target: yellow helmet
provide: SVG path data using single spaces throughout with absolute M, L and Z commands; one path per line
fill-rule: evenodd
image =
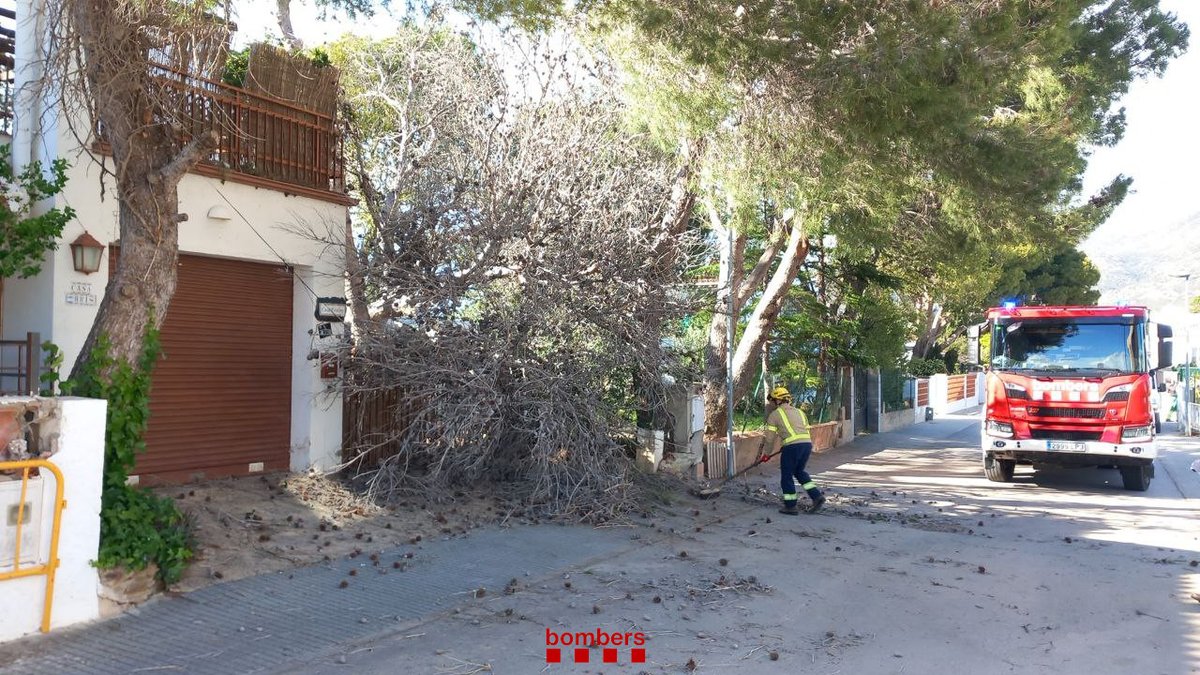
M 777 386 L 772 389 L 768 397 L 770 400 L 782 401 L 790 403 L 792 401 L 792 397 L 788 389 L 782 386 Z

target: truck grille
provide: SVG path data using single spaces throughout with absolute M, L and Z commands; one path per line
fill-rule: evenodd
M 1050 440 L 1093 441 L 1097 441 L 1101 440 L 1103 431 L 1077 431 L 1055 430 L 1031 429 L 1031 438 L 1035 439 Z
M 1029 414 L 1038 417 L 1051 417 L 1085 419 L 1098 419 L 1102 418 L 1105 412 L 1103 408 L 1075 408 L 1053 407 L 1029 407 Z

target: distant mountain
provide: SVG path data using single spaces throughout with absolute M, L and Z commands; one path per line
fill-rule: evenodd
M 1200 211 L 1180 222 L 1169 224 L 1142 223 L 1137 228 L 1099 229 L 1080 246 L 1102 273 L 1099 287 L 1102 294 L 1101 303 L 1123 302 L 1135 305 L 1144 305 L 1161 312 L 1169 306 L 1175 308 L 1181 306 L 1184 293 L 1184 282 L 1172 274 L 1192 273 L 1190 292 L 1193 296 L 1200 295 L 1200 228 Z

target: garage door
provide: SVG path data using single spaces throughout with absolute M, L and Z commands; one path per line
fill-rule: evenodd
M 143 484 L 169 483 L 245 474 L 255 470 L 278 470 L 289 468 L 291 405 L 291 339 L 293 291 L 291 270 L 283 266 L 181 254 L 177 289 L 161 330 L 163 354 L 153 374 L 146 450 L 138 459 L 134 472 Z

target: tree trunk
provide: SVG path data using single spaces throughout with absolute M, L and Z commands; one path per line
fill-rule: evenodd
M 913 350 L 913 359 L 926 359 L 944 328 L 944 316 L 936 302 L 929 298 L 922 298 L 923 312 L 922 330 L 918 335 Z
M 292 49 L 298 51 L 304 49 L 304 45 L 303 41 L 299 39 L 295 33 L 291 18 L 290 8 L 291 0 L 277 0 L 277 21 L 284 38 L 288 43 Z
M 779 261 L 739 338 L 735 337 L 736 345 L 733 361 L 733 384 L 735 401 L 746 395 L 754 380 L 754 372 L 788 292 L 794 282 L 808 249 L 801 220 L 790 214 L 786 218 L 789 224 L 787 244 L 779 257 Z M 712 435 L 722 433 L 728 423 L 728 411 L 726 379 L 728 296 L 725 286 L 719 286 L 706 354 L 705 383 L 704 389 L 706 433 Z M 744 286 L 757 286 L 769 265 L 760 258 L 754 272 L 743 280 L 738 272 L 740 264 L 734 265 L 737 296 L 748 298 L 753 294 Z M 740 262 L 745 251 L 745 235 L 735 235 L 734 262 Z M 726 245 L 721 260 L 721 271 L 725 275 L 728 256 Z M 778 251 L 778 239 L 767 247 L 769 252 Z M 715 210 L 709 205 L 710 219 L 716 219 Z M 734 321 L 740 314 L 740 307 L 735 304 Z
M 801 265 L 807 254 L 808 248 L 802 219 L 796 218 L 792 221 L 787 246 L 763 294 L 756 305 L 738 342 L 733 361 L 734 385 L 734 396 L 739 399 L 746 394 L 753 383 L 756 357 L 760 354 L 781 311 L 783 303 L 795 280 Z
M 708 341 L 705 353 L 704 394 L 706 435 L 723 434 L 728 424 L 728 401 L 726 380 L 728 371 L 727 360 L 729 322 L 733 320 L 735 332 L 739 308 L 736 301 L 742 280 L 741 263 L 744 256 L 746 239 L 745 235 L 724 224 L 719 212 L 711 202 L 705 200 L 704 204 L 713 230 L 721 236 L 719 264 L 719 276 L 713 318 L 709 326 Z M 731 252 L 729 242 L 730 235 L 733 239 Z
M 178 223 L 187 218 L 178 212 L 178 185 L 185 173 L 216 146 L 219 137 L 215 128 L 183 139 L 169 122 L 172 110 L 162 108 L 164 102 L 154 97 L 155 86 L 150 67 L 150 51 L 145 42 L 133 37 L 142 27 L 130 25 L 116 2 L 74 2 L 71 7 L 73 24 L 77 27 L 94 109 L 112 152 L 119 205 L 120 256 L 118 266 L 110 278 L 94 323 L 73 366 L 71 378 L 78 377 L 102 334 L 110 341 L 109 357 L 138 368 L 146 327 L 162 325 L 176 287 L 178 254 Z M 165 105 L 176 105 L 169 97 Z

